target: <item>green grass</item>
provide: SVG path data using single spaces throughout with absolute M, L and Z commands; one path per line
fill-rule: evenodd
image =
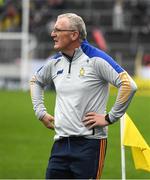
M 53 143 L 53 138 L 54 132 L 45 128 L 36 118 L 33 111 L 29 92 L 14 91 L 0 91 L 0 179 L 40 179 L 45 178 L 45 169 L 46 169 L 51 147 Z M 117 123 L 109 127 L 108 147 L 107 152 L 103 174 L 102 179 L 117 179 L 121 178 L 120 143 L 120 136 L 119 121 Z M 150 128 L 149 124 L 150 120 L 150 115 L 149 111 L 150 105 L 150 97 L 145 97 L 135 96 L 128 110 L 128 113 L 143 136 L 150 146 L 150 133 L 149 135 Z M 150 173 L 140 170 L 135 170 L 133 161 L 131 153 L 130 148 L 126 148 L 126 174 L 128 179 L 150 179 Z M 55 92 L 48 92 L 45 97 L 46 102 L 46 106 L 51 114 L 53 114 L 53 109 L 55 101 Z M 110 108 L 114 101 L 115 97 L 111 95 L 109 102 L 108 109 Z

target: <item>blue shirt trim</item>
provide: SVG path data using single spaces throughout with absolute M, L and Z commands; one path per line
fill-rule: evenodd
M 63 55 L 61 53 L 57 53 L 53 56 L 52 57 L 53 59 L 57 59 Z
M 113 68 L 113 70 L 114 68 L 116 72 L 120 73 L 124 71 L 124 70 L 120 65 L 116 63 L 114 59 L 112 58 L 107 54 L 103 51 L 89 44 L 87 40 L 84 40 L 81 45 L 81 48 L 84 53 L 90 58 L 95 57 L 99 57 L 103 59 L 109 63 Z

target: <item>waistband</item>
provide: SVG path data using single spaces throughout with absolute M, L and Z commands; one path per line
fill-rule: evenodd
M 60 139 L 58 140 L 65 139 L 76 140 L 89 139 L 85 136 L 81 136 L 71 135 L 72 136 L 68 136 L 66 137 L 60 136 Z
M 107 139 L 107 137 L 99 138 L 91 138 L 87 136 L 82 136 L 70 135 L 72 136 L 68 136 L 66 137 L 60 136 L 59 139 L 58 139 L 54 141 L 65 140 L 96 140 Z

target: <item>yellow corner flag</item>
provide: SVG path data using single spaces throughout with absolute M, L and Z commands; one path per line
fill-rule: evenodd
M 130 118 L 126 113 L 125 116 L 125 125 L 124 132 L 123 145 L 128 146 L 130 146 L 132 150 L 132 153 L 134 161 L 135 167 L 136 169 L 140 169 L 150 171 L 150 148 L 138 130 Z

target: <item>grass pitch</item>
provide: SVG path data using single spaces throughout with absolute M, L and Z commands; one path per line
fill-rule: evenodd
M 54 131 L 46 129 L 35 117 L 31 102 L 30 96 L 29 92 L 13 91 L 0 91 L 0 179 L 41 179 L 45 178 L 45 172 L 50 152 L 51 147 L 53 142 Z M 106 157 L 104 169 L 102 179 L 121 179 L 121 168 L 120 145 L 120 134 L 119 121 L 117 123 L 109 127 L 108 147 Z M 149 135 L 150 127 L 150 115 L 149 111 L 150 107 L 150 97 L 146 96 L 135 96 L 127 112 L 149 145 L 150 145 L 150 133 Z M 150 179 L 150 173 L 140 170 L 135 170 L 130 148 L 126 148 L 126 173 L 127 179 Z M 55 102 L 55 92 L 47 92 L 45 98 L 47 110 L 53 115 L 53 110 Z M 110 96 L 108 108 L 109 109 L 115 100 L 115 96 Z

